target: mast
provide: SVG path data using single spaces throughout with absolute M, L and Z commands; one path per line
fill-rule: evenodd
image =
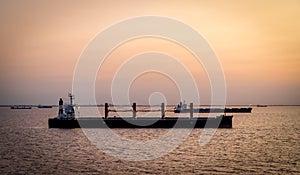
M 70 99 L 70 105 L 73 105 L 73 101 L 74 97 L 70 92 L 68 95 Z

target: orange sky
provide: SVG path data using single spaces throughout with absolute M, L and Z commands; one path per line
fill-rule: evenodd
M 55 104 L 58 98 L 67 94 L 72 88 L 73 71 L 80 54 L 91 39 L 100 31 L 121 20 L 144 15 L 167 16 L 181 21 L 194 28 L 204 36 L 214 49 L 222 64 L 227 84 L 227 103 L 232 104 L 300 104 L 300 68 L 300 1 L 259 0 L 199 1 L 115 1 L 111 2 L 107 1 L 58 1 L 9 1 L 0 1 L 1 40 L 0 45 L 0 78 L 1 82 L 0 91 L 0 104 L 20 104 L 24 103 L 35 104 Z M 204 104 L 209 102 L 210 86 L 205 72 L 200 65 L 195 66 L 192 55 L 181 47 L 171 42 L 157 39 L 146 38 L 142 41 L 138 40 L 128 42 L 116 49 L 110 56 L 105 68 L 98 73 L 96 88 L 96 93 L 99 104 L 109 100 L 109 88 L 107 84 L 111 79 L 111 75 L 106 76 L 100 72 L 115 72 L 115 65 L 119 64 L 121 60 L 138 53 L 151 50 L 167 52 L 181 60 L 192 72 L 200 88 L 200 94 Z M 136 91 L 138 95 L 130 94 L 131 98 L 141 103 L 147 103 L 150 91 L 166 91 L 167 97 L 178 93 L 171 82 L 164 84 L 165 90 L 144 84 L 156 76 L 160 83 L 169 81 L 159 75 L 150 76 L 148 74 L 135 81 L 132 91 Z M 177 103 L 178 97 L 170 98 L 170 103 Z

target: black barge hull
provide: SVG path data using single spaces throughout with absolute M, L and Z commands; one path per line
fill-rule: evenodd
M 103 118 L 80 118 L 73 120 L 59 120 L 55 118 L 49 118 L 48 123 L 49 128 L 205 128 L 203 127 L 210 128 L 232 128 L 232 116 L 218 116 L 220 117 L 210 118 L 205 117 L 197 118 L 186 118 L 168 117 L 163 119 L 159 118 L 140 118 L 136 119 L 130 118 L 120 118 L 122 117 L 110 118 L 105 119 Z

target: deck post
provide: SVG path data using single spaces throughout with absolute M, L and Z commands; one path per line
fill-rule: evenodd
M 136 103 L 133 103 L 132 107 L 133 109 L 133 117 L 135 120 L 136 116 L 136 111 L 137 113 L 136 107 Z
M 105 103 L 105 120 L 108 116 L 109 111 L 108 107 L 109 107 L 108 103 Z
M 193 118 L 193 103 L 190 103 L 190 118 Z
M 161 117 L 162 119 L 165 118 L 165 103 L 162 103 L 161 106 Z

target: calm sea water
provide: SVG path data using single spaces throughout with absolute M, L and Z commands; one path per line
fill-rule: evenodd
M 56 116 L 57 112 L 57 108 L 48 109 L 14 110 L 7 108 L 0 108 L 0 133 L 1 137 L 0 146 L 0 154 L 1 158 L 0 167 L 0 174 L 241 174 L 300 174 L 300 107 L 276 107 L 258 108 L 254 107 L 251 114 L 234 114 L 233 125 L 233 129 L 218 129 L 210 142 L 204 146 L 199 146 L 199 137 L 204 129 L 194 129 L 185 141 L 173 151 L 166 155 L 153 160 L 145 161 L 128 161 L 116 158 L 101 151 L 88 140 L 81 129 L 47 129 L 47 122 L 48 118 Z M 113 131 L 123 137 L 138 140 L 145 140 L 153 138 L 165 133 L 167 129 L 116 129 Z

